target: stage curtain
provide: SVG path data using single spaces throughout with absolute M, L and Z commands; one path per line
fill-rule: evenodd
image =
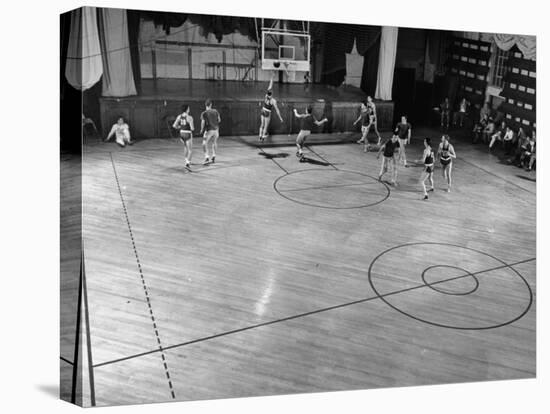
M 137 94 L 135 86 L 132 65 L 128 32 L 128 21 L 126 11 L 122 9 L 106 8 L 101 8 L 99 12 L 100 39 L 101 51 L 103 55 L 103 72 L 102 95 L 110 97 L 121 97 L 135 95 Z
M 90 88 L 100 80 L 103 72 L 102 60 L 97 21 L 97 13 L 95 7 L 83 7 L 71 12 L 70 32 L 67 53 L 67 59 L 65 69 L 65 76 L 70 85 L 79 90 L 86 90 Z
M 128 33 L 130 45 L 130 51 L 134 81 L 138 95 L 141 90 L 141 68 L 140 61 L 139 42 L 140 16 L 139 11 L 131 10 L 127 10 L 128 24 Z
M 494 34 L 493 38 L 497 46 L 501 49 L 507 51 L 511 49 L 514 45 L 518 45 L 517 46 L 524 56 L 524 58 L 532 60 L 536 59 L 536 36 L 509 35 L 511 34 Z
M 169 35 L 172 28 L 179 28 L 189 19 L 191 23 L 200 27 L 202 31 L 202 35 L 206 37 L 212 32 L 220 43 L 224 36 L 233 33 L 237 31 L 255 41 L 257 41 L 255 18 L 223 16 L 201 15 L 196 14 L 174 13 L 148 12 L 142 11 L 138 14 L 146 20 L 152 20 L 155 26 L 161 26 L 166 34 Z M 270 22 L 266 18 L 266 25 Z
M 376 87 L 375 98 L 383 100 L 392 100 L 392 90 L 394 73 L 397 47 L 398 31 L 398 27 L 383 26 L 381 32 L 380 51 L 378 67 L 377 85 Z
M 346 54 L 350 54 L 355 46 L 359 55 L 365 57 L 362 74 L 361 85 L 365 84 L 365 66 L 373 57 L 377 59 L 378 52 L 373 54 L 372 52 L 376 45 L 380 35 L 380 26 L 370 26 L 330 23 L 326 23 L 324 34 L 324 63 L 322 81 L 327 84 L 335 86 L 341 85 L 346 76 Z

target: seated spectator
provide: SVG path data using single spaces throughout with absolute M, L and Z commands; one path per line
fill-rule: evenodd
M 529 171 L 532 169 L 534 164 L 536 160 L 536 139 L 534 130 L 532 136 L 529 140 L 520 158 L 520 167 L 525 168 Z
M 479 139 L 483 140 L 483 138 L 484 132 L 489 122 L 489 117 L 486 113 L 484 116 L 480 118 L 479 122 L 478 122 L 474 125 L 473 132 L 473 139 L 472 141 L 474 144 L 478 142 Z
M 502 121 L 499 128 L 491 135 L 491 137 L 489 145 L 489 152 L 497 141 L 502 141 L 504 136 L 506 133 L 507 129 L 505 121 Z
M 112 127 L 105 141 L 109 141 L 114 134 L 116 138 L 116 143 L 121 147 L 125 147 L 127 143 L 129 145 L 133 145 L 134 141 L 131 141 L 129 126 L 125 122 L 123 117 L 119 117 L 116 123 Z
M 502 136 L 503 147 L 505 155 L 510 155 L 513 148 L 513 144 L 515 139 L 515 135 L 513 131 L 510 126 L 507 126 L 503 138 Z
M 480 119 L 483 119 L 486 115 L 487 117 L 487 118 L 491 116 L 491 110 L 489 106 L 488 102 L 485 102 L 480 110 Z
M 488 120 L 487 126 L 485 128 L 483 132 L 483 141 L 485 144 L 489 142 L 493 134 L 495 133 L 496 127 L 495 121 L 490 117 Z
M 509 159 L 509 162 L 514 164 L 520 167 L 520 159 L 524 151 L 526 151 L 529 142 L 529 138 L 522 127 L 520 126 L 516 135 L 515 146 L 513 157 Z

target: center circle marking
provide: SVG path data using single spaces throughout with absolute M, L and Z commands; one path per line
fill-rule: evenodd
M 388 186 L 374 177 L 357 171 L 313 168 L 302 170 L 294 171 L 277 178 L 273 184 L 274 190 L 282 197 L 288 200 L 299 204 L 326 209 L 356 209 L 374 206 L 383 202 L 390 196 L 390 190 Z
M 462 296 L 474 293 L 479 287 L 479 280 L 475 275 L 464 269 L 456 266 L 446 265 L 436 265 L 425 268 L 421 275 L 422 280 L 427 287 L 437 292 L 448 295 Z M 456 280 L 460 280 L 462 282 L 466 280 L 473 280 L 473 285 L 470 289 L 462 291 L 453 291 L 453 290 L 444 288 L 443 285 L 452 281 L 451 278 L 441 278 L 444 280 L 441 280 L 429 283 L 427 275 L 435 271 L 440 269 L 451 269 L 458 270 L 458 274 L 456 276 Z M 471 277 L 464 277 L 469 276 Z

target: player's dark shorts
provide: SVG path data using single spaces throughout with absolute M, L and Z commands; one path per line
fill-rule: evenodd
M 446 158 L 448 159 L 442 158 L 440 158 L 440 162 L 442 166 L 446 166 L 450 164 L 451 162 L 451 158 Z
M 272 117 L 271 116 L 271 112 L 263 108 L 262 107 L 261 113 L 261 117 L 268 118 Z
M 192 138 L 192 132 L 188 130 L 180 130 L 180 137 L 183 141 L 187 141 Z
M 433 173 L 434 169 L 434 168 L 433 164 L 429 165 L 425 165 L 424 168 L 424 172 L 429 173 Z

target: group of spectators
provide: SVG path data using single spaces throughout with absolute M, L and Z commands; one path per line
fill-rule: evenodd
M 472 138 L 472 142 L 475 144 L 480 142 L 488 146 L 489 152 L 493 151 L 497 144 L 501 145 L 508 162 L 530 171 L 535 167 L 536 159 L 536 131 L 520 125 L 516 128 L 509 126 L 503 118 L 503 114 L 498 113 L 493 116 L 491 109 L 486 102 L 480 110 L 478 120 L 474 122 Z M 449 128 L 452 114 L 452 123 L 454 127 L 461 128 L 465 126 L 465 120 L 470 116 L 470 104 L 466 98 L 461 99 L 453 112 L 451 109 L 451 105 L 447 97 L 439 106 L 442 128 Z
M 480 120 L 474 124 L 472 141 L 474 144 L 480 142 L 488 146 L 489 153 L 493 150 L 497 144 L 501 144 L 505 155 L 509 163 L 530 171 L 535 167 L 536 157 L 536 132 L 534 129 L 530 131 L 525 127 L 521 125 L 515 128 L 508 124 L 502 119 L 498 121 L 491 115 L 489 107 L 486 103 L 480 113 Z

